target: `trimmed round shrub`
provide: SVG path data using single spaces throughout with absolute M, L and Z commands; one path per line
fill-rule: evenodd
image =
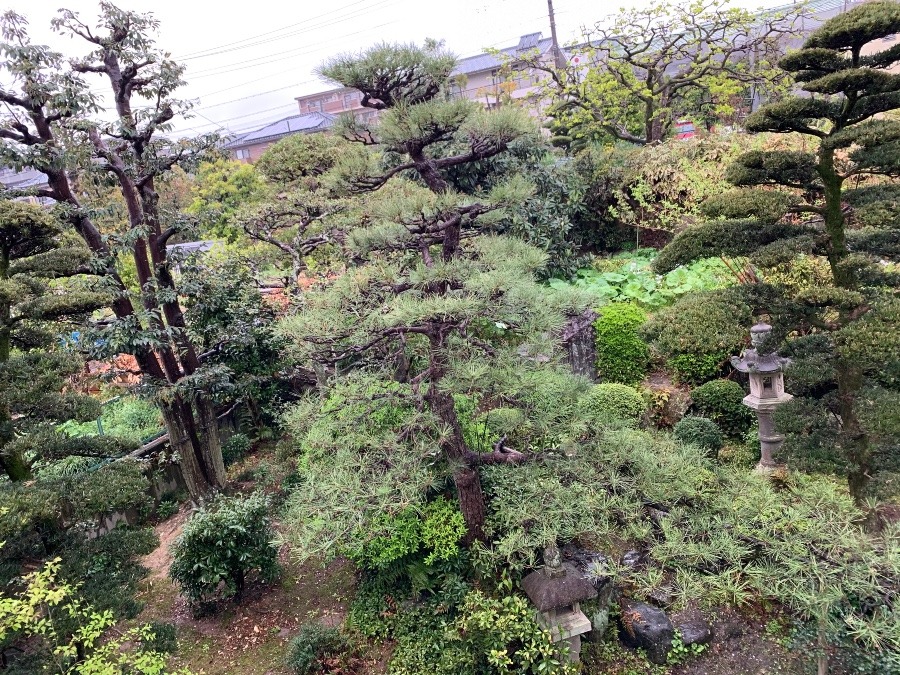
M 247 497 L 220 497 L 208 507 L 199 509 L 186 524 L 181 535 L 173 546 L 174 557 L 169 574 L 195 608 L 211 601 L 233 597 L 239 601 L 248 575 L 254 572 L 264 581 L 271 581 L 278 576 L 277 549 L 272 543 L 274 534 L 269 516 L 269 502 L 263 494 L 256 493 Z
M 701 416 L 710 419 L 715 422 L 727 437 L 733 439 L 742 439 L 754 420 L 752 411 L 742 403 L 745 393 L 743 389 L 737 382 L 719 379 L 708 382 L 692 390 L 691 395 L 694 410 Z
M 348 644 L 337 628 L 325 626 L 318 623 L 309 623 L 301 626 L 298 633 L 289 643 L 286 661 L 288 668 L 297 675 L 310 675 L 325 672 L 321 662 L 325 658 L 338 656 L 348 648 Z
M 222 444 L 222 454 L 225 465 L 228 466 L 237 462 L 244 458 L 249 453 L 252 444 L 248 436 L 242 433 L 235 433 Z
M 613 383 L 602 383 L 591 388 L 581 402 L 583 412 L 592 421 L 601 425 L 620 422 L 636 425 L 645 411 L 645 402 L 640 393 L 632 387 L 623 384 Z
M 686 417 L 676 424 L 673 430 L 674 437 L 680 442 L 693 445 L 706 450 L 711 454 L 715 454 L 723 445 L 723 435 L 717 424 L 708 418 L 694 416 Z
M 738 297 L 739 289 L 722 290 L 686 295 L 672 306 L 656 312 L 641 329 L 641 334 L 664 359 L 678 381 L 697 385 L 717 377 L 721 374 L 730 356 L 738 353 L 745 342 L 753 318 L 748 305 Z
M 598 374 L 602 381 L 626 384 L 633 384 L 640 381 L 646 372 L 649 361 L 649 348 L 637 331 L 646 320 L 646 314 L 642 309 L 631 303 L 613 303 L 600 310 L 600 317 L 594 322 L 595 336 L 596 362 Z

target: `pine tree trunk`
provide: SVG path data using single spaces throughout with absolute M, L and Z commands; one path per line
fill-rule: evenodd
M 868 437 L 862 429 L 855 410 L 855 401 L 863 383 L 863 375 L 860 369 L 840 360 L 837 365 L 838 402 L 841 424 L 840 441 L 843 446 L 843 452 L 851 467 L 848 473 L 848 486 L 850 494 L 858 506 L 862 507 L 868 491 L 872 469 L 872 455 Z
M 429 336 L 430 346 L 429 353 L 430 383 L 426 398 L 433 412 L 450 431 L 439 446 L 453 469 L 453 478 L 457 491 L 460 509 L 466 525 L 466 534 L 463 540 L 464 545 L 468 546 L 477 541 L 486 541 L 485 527 L 486 511 L 485 500 L 478 470 L 471 465 L 471 453 L 465 442 L 451 393 L 439 390 L 439 384 L 446 371 L 446 350 L 443 333 L 440 326 Z

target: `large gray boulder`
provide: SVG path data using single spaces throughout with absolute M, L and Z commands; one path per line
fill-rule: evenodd
M 620 603 L 620 638 L 626 646 L 644 649 L 649 660 L 656 664 L 665 665 L 674 635 L 674 628 L 671 621 L 663 610 L 648 604 L 631 600 L 623 599 Z

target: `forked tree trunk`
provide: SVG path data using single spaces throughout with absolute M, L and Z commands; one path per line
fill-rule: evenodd
M 188 424 L 186 424 L 184 405 L 179 402 L 173 403 L 162 403 L 160 407 L 169 439 L 170 446 L 173 452 L 177 454 L 182 475 L 187 490 L 192 499 L 200 500 L 209 493 L 211 487 L 206 477 L 195 453 Z
M 226 480 L 226 475 L 221 446 L 221 440 L 218 427 L 218 421 L 213 404 L 205 396 L 198 396 L 196 404 L 199 420 L 199 440 L 202 457 L 212 486 L 218 489 L 224 487 Z

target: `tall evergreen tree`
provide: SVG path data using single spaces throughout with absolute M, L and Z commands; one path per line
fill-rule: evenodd
M 800 91 L 783 101 L 763 107 L 748 119 L 747 128 L 752 132 L 800 133 L 812 141 L 811 151 L 755 151 L 744 154 L 729 170 L 729 180 L 741 189 L 705 204 L 707 213 L 720 219 L 682 232 L 656 260 L 657 271 L 664 272 L 696 258 L 712 255 L 748 255 L 759 265 L 770 267 L 791 262 L 801 253 L 825 258 L 831 279 L 826 285 L 773 284 L 747 287 L 750 303 L 759 311 L 769 313 L 782 336 L 793 333 L 786 351 L 796 358 L 790 372 L 797 397 L 781 420 L 792 433 L 786 446 L 807 459 L 825 460 L 847 472 L 851 494 L 860 502 L 867 494 L 870 481 L 882 470 L 897 470 L 896 434 L 900 432 L 896 417 L 900 379 L 900 302 L 896 293 L 900 280 L 896 265 L 900 257 L 900 186 L 880 178 L 900 175 L 900 123 L 891 113 L 900 107 L 900 75 L 892 71 L 900 61 L 900 46 L 882 49 L 884 38 L 900 33 L 900 2 L 877 0 L 860 5 L 826 22 L 809 37 L 801 49 L 784 57 L 779 65 L 794 76 Z
M 441 93 L 455 61 L 432 43 L 424 47 L 380 45 L 358 55 L 341 56 L 329 62 L 321 72 L 337 83 L 363 91 L 363 105 L 382 111 L 376 124 L 368 125 L 346 118 L 340 132 L 375 152 L 349 155 L 337 164 L 328 179 L 354 195 L 369 195 L 390 183 L 393 190 L 383 198 L 370 221 L 346 234 L 345 244 L 362 265 L 347 272 L 325 292 L 307 294 L 304 310 L 284 323 L 284 331 L 294 339 L 296 356 L 312 359 L 326 376 L 353 370 L 354 375 L 401 381 L 402 392 L 382 384 L 363 393 L 375 402 L 389 394 L 429 417 L 432 434 L 415 424 L 382 447 L 373 438 L 364 440 L 358 456 L 363 492 L 377 497 L 379 489 L 407 491 L 420 484 L 423 458 L 433 454 L 452 476 L 470 542 L 485 539 L 485 502 L 478 468 L 485 464 L 522 462 L 528 453 L 507 447 L 502 437 L 491 447 L 474 447 L 457 410 L 460 395 L 494 388 L 517 367 L 526 372 L 552 350 L 550 336 L 563 320 L 532 276 L 547 260 L 542 252 L 515 240 L 484 236 L 494 212 L 528 195 L 528 187 L 515 180 L 494 187 L 489 194 L 463 194 L 453 189 L 446 172 L 505 152 L 513 140 L 533 131 L 532 122 L 516 107 L 490 112 L 467 100 L 447 100 Z M 333 419 L 336 426 L 347 421 L 326 408 L 319 419 Z M 329 491 L 323 484 L 311 485 L 310 500 Z
M 65 390 L 68 377 L 79 371 L 80 362 L 76 355 L 58 349 L 58 335 L 67 323 L 69 330 L 93 310 L 103 305 L 107 299 L 76 278 L 85 274 L 90 253 L 84 248 L 67 247 L 60 244 L 61 228 L 48 213 L 36 205 L 2 199 L 0 203 L 0 464 L 10 480 L 17 481 L 30 478 L 30 461 L 36 454 L 43 459 L 61 458 L 68 455 L 99 456 L 114 454 L 121 449 L 116 441 L 104 438 L 68 439 L 55 431 L 55 424 L 71 419 L 86 421 L 99 417 L 99 405 L 94 398 Z
M 159 24 L 149 15 L 127 12 L 103 2 L 98 30 L 92 30 L 71 11 L 63 11 L 53 25 L 63 32 L 83 38 L 96 49 L 85 58 L 68 64 L 62 55 L 29 41 L 25 19 L 9 11 L 3 18 L 3 65 L 17 90 L 0 90 L 0 98 L 9 108 L 0 132 L 0 157 L 7 165 L 36 168 L 46 174 L 49 186 L 34 192 L 63 206 L 66 219 L 95 256 L 109 283 L 115 320 L 107 329 L 105 345 L 134 355 L 148 383 L 158 387 L 160 404 L 172 447 L 179 453 L 188 488 L 195 497 L 224 484 L 224 471 L 214 409 L 204 390 L 210 385 L 203 376 L 197 351 L 189 340 L 165 245 L 178 228 L 161 209 L 155 181 L 175 165 L 192 161 L 208 145 L 208 138 L 197 142 L 171 142 L 162 136 L 171 120 L 190 106 L 174 99 L 173 93 L 181 83 L 182 70 L 157 49 L 152 37 Z M 104 236 L 80 201 L 71 178 L 98 170 L 108 172 L 117 182 L 127 207 L 128 227 L 114 237 Z M 109 80 L 117 117 L 113 124 L 101 124 L 90 121 L 99 106 L 80 73 L 103 73 Z M 139 297 L 133 299 L 115 264 L 119 248 L 133 258 L 140 286 Z

